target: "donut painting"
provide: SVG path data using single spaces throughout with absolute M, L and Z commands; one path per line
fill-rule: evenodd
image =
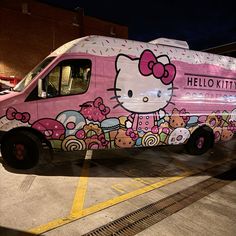
M 167 113 L 159 120 L 159 125 L 154 125 L 147 131 L 145 128 L 136 130 L 125 126 L 131 117 L 107 117 L 108 114 L 104 115 L 104 109 L 101 109 L 100 113 L 97 111 L 88 115 L 88 111 L 82 109 L 78 111 L 62 111 L 55 119 L 49 118 L 44 118 L 28 124 L 28 119 L 31 115 L 26 112 L 27 122 L 23 116 L 23 121 L 19 120 L 20 115 L 12 117 L 8 115 L 10 111 L 14 110 L 16 114 L 20 114 L 12 107 L 7 110 L 7 115 L 0 119 L 0 123 L 4 128 L 9 124 L 9 120 L 13 122 L 17 127 L 26 125 L 42 133 L 51 143 L 53 147 L 61 149 L 64 151 L 72 151 L 90 149 L 123 148 L 155 146 L 160 145 L 177 145 L 186 143 L 190 136 L 196 128 L 202 124 L 208 123 L 212 124 L 215 137 L 215 142 L 224 141 L 231 139 L 236 130 L 235 109 L 232 116 L 229 112 L 224 111 L 224 118 L 221 118 L 216 111 L 207 116 L 191 116 L 187 111 L 174 108 L 171 114 Z M 94 101 L 98 100 L 103 101 L 100 96 Z M 104 105 L 104 107 L 110 108 Z
M 42 134 L 54 149 L 60 149 L 64 151 L 71 151 L 95 149 L 124 148 L 187 144 L 190 140 L 194 145 L 196 136 L 200 138 L 199 147 L 202 143 L 202 137 L 212 138 L 212 142 L 227 141 L 231 139 L 236 132 L 236 59 L 197 51 L 189 50 L 185 42 L 176 40 L 157 40 L 149 43 L 101 36 L 86 36 L 86 37 L 74 40 L 62 46 L 53 52 L 42 62 L 43 68 L 39 68 L 35 79 L 25 80 L 12 91 L 5 93 L 1 96 L 0 125 L 0 131 L 6 132 L 26 128 L 36 134 Z M 60 68 L 60 75 L 53 74 L 54 68 Z M 53 81 L 48 81 L 49 76 Z M 209 131 L 211 136 L 205 133 Z

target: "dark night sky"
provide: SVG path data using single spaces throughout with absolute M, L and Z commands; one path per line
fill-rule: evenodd
M 236 41 L 236 5 L 235 0 L 217 0 L 213 1 L 209 0 L 183 0 L 176 1 L 166 0 L 162 1 L 156 0 L 135 1 L 121 0 L 103 0 L 99 1 L 79 0 L 43 0 L 40 2 L 45 2 L 57 6 L 72 10 L 78 7 L 84 8 L 85 15 L 93 16 L 102 19 L 128 26 L 129 28 L 129 38 L 131 39 L 143 41 L 149 41 L 161 37 L 173 38 L 187 41 L 192 49 L 200 50 Z

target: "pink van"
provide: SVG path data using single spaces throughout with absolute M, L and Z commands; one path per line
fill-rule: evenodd
M 68 151 L 92 149 L 125 148 L 185 144 L 188 152 L 192 154 L 201 154 L 207 151 L 215 142 L 230 140 L 236 131 L 236 59 L 207 53 L 189 50 L 187 43 L 181 41 L 165 39 L 159 39 L 148 43 L 100 36 L 89 36 L 69 42 L 53 52 L 27 75 L 12 91 L 2 91 L 0 98 L 0 120 L 1 150 L 2 156 L 6 163 L 15 168 L 32 168 L 38 161 L 42 144 L 47 144 L 50 148 Z

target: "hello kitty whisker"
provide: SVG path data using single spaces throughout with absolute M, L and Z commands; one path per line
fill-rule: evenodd
M 178 97 L 176 95 L 172 94 L 168 95 L 171 97 Z
M 124 102 L 120 102 L 122 103 L 119 103 L 113 107 L 113 109 L 117 108 L 117 107 L 122 105 Z
M 121 96 L 114 96 L 110 98 L 111 100 L 114 99 L 121 98 Z
M 121 89 L 119 88 L 111 88 L 107 89 L 107 91 L 121 91 Z
M 180 89 L 177 87 L 171 87 L 173 88 L 169 88 L 166 90 L 171 90 Z
M 165 101 L 170 104 L 174 105 L 176 104 L 170 101 Z

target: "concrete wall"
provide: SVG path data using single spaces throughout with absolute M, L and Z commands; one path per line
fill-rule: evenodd
M 64 43 L 79 37 L 92 34 L 104 35 L 122 38 L 128 38 L 128 29 L 127 27 L 100 20 L 89 16 L 84 16 L 82 11 L 76 12 L 65 10 L 31 0 L 0 0 L 0 75 L 22 77 L 40 61 L 52 51 Z

